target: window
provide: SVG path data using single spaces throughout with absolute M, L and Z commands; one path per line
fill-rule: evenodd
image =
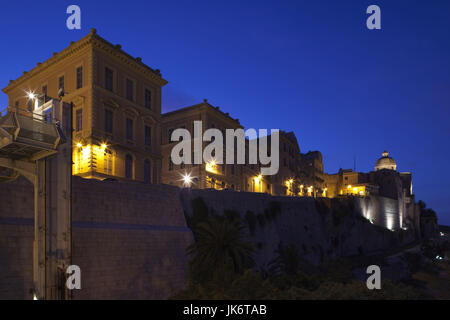
M 15 107 L 19 107 L 19 100 L 18 100 L 16 101 L 15 102 Z
M 145 107 L 149 109 L 151 109 L 151 101 L 152 95 L 150 90 L 146 89 L 145 90 Z
M 133 101 L 133 81 L 129 79 L 126 79 L 126 97 L 128 100 Z
M 144 162 L 144 182 L 148 184 L 151 183 L 151 164 L 149 160 L 147 158 Z
M 47 85 L 46 85 L 42 87 L 42 93 L 44 96 L 45 98 L 48 94 L 48 89 Z
M 174 130 L 175 129 L 171 128 L 168 130 L 168 143 L 171 143 L 171 137 Z
M 145 144 L 146 146 L 150 146 L 151 144 L 151 127 L 149 126 L 145 126 Z
M 43 112 L 43 119 L 46 123 L 47 122 L 51 123 L 53 118 L 52 115 L 52 109 L 51 107 L 47 109 Z
M 154 166 L 153 167 L 153 183 L 156 184 L 158 183 L 158 169 L 156 165 Z
M 112 168 L 113 164 L 112 162 L 113 160 L 112 153 L 110 150 L 106 149 L 104 153 L 104 173 L 110 175 L 112 175 Z
M 29 112 L 33 111 L 33 102 L 30 98 L 27 103 L 28 111 L 31 111 Z
M 125 177 L 128 179 L 132 179 L 133 171 L 133 159 L 131 155 L 127 154 L 125 160 Z
M 105 70 L 105 89 L 110 90 L 108 91 L 113 91 L 113 71 L 110 69 L 106 67 Z
M 107 109 L 105 109 L 105 119 L 104 128 L 105 132 L 112 134 L 113 132 L 113 113 L 111 110 Z
M 129 140 L 133 140 L 133 120 L 128 118 L 126 120 L 126 139 Z
M 76 112 L 76 126 L 75 124 L 76 131 L 81 131 L 82 129 L 82 109 L 78 109 Z
M 64 76 L 61 76 L 58 81 L 59 85 L 58 88 L 63 90 L 64 92 Z
M 76 83 L 76 88 L 78 89 L 82 88 L 83 84 L 83 69 L 82 67 L 78 67 L 76 71 L 76 78 L 77 76 Z

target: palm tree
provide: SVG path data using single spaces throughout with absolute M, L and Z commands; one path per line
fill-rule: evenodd
M 301 262 L 301 258 L 299 254 L 296 246 L 292 243 L 287 246 L 280 242 L 276 251 L 277 257 L 269 263 L 270 269 L 274 274 L 278 274 L 285 273 L 289 275 L 295 274 L 298 270 Z
M 219 217 L 213 217 L 204 222 L 199 223 L 195 230 L 195 243 L 188 247 L 187 252 L 195 257 L 192 262 L 193 266 L 205 271 L 224 270 L 230 265 L 236 273 L 243 271 L 247 263 L 252 260 L 251 255 L 254 249 L 251 244 L 245 241 L 244 227 L 240 224 L 235 223 Z

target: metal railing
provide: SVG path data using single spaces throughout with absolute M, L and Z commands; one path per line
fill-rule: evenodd
M 8 107 L 0 111 L 0 117 L 4 117 L 5 116 L 9 113 L 15 113 L 18 115 L 20 115 L 31 118 L 35 120 L 47 123 L 51 123 L 55 124 L 59 122 L 52 117 L 49 122 L 48 120 L 49 120 L 46 115 L 36 113 L 32 111 L 18 107 L 14 106 L 8 106 Z

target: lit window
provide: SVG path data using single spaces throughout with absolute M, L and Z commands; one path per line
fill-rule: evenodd
M 114 174 L 113 173 L 113 159 L 112 152 L 109 150 L 105 149 L 104 154 L 104 173 L 110 175 Z

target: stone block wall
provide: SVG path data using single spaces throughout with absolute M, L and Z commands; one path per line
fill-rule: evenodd
M 294 243 L 305 260 L 316 265 L 330 258 L 371 253 L 415 241 L 418 233 L 413 223 L 407 231 L 402 230 L 394 232 L 383 227 L 388 219 L 398 220 L 398 200 L 379 197 L 355 198 L 349 200 L 278 197 L 256 193 L 211 190 L 181 189 L 166 185 L 149 185 L 133 182 L 103 182 L 73 177 L 73 226 L 72 235 L 73 251 L 72 263 L 81 267 L 82 289 L 73 293 L 73 299 L 166 299 L 184 286 L 188 259 L 185 249 L 193 242 L 193 234 L 186 224 L 185 214 L 189 216 L 193 214 L 192 201 L 201 197 L 211 213 L 224 214 L 225 210 L 235 211 L 248 226 L 248 239 L 256 247 L 255 260 L 259 268 L 266 268 L 276 256 L 276 249 L 280 242 L 287 244 Z M 30 299 L 32 283 L 33 207 L 33 187 L 21 177 L 17 182 L 0 184 L 0 299 Z M 417 212 L 413 204 L 407 214 L 414 221 Z M 251 229 L 248 222 L 248 216 L 254 216 L 254 225 Z
M 187 228 L 179 198 L 179 188 L 160 185 L 147 185 L 139 183 L 102 182 L 74 177 L 73 186 L 73 228 L 72 232 L 73 254 L 72 263 L 81 267 L 82 289 L 73 292 L 73 299 L 164 299 L 184 287 L 187 262 L 185 249 L 193 240 L 191 231 Z M 31 183 L 20 177 L 18 181 L 0 185 L 0 299 L 31 299 L 30 290 L 33 286 L 32 280 L 33 234 L 34 230 L 33 213 L 33 189 Z

